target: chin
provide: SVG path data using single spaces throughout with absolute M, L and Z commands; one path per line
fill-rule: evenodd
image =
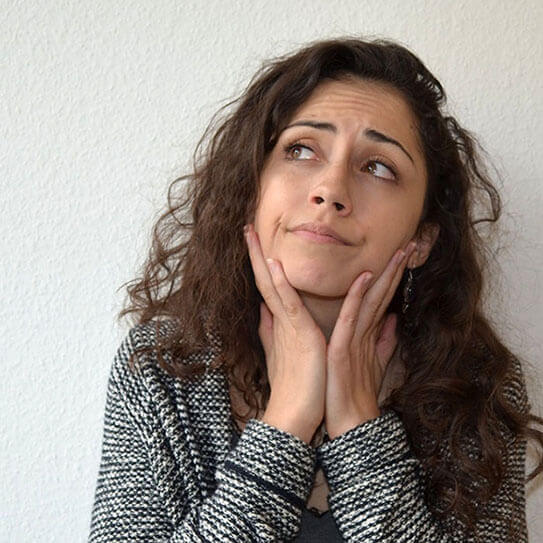
M 344 281 L 338 277 L 338 272 L 334 273 L 324 270 L 317 270 L 313 267 L 306 269 L 302 269 L 286 265 L 284 269 L 287 278 L 292 287 L 301 292 L 316 296 L 331 298 L 336 298 L 345 297 L 350 285 L 343 285 Z

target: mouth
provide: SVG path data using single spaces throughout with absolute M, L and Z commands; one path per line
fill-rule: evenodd
M 299 237 L 304 238 L 315 243 L 332 243 L 335 245 L 346 245 L 346 244 L 331 236 L 328 236 L 324 234 L 315 234 L 315 232 L 310 232 L 307 230 L 296 230 L 292 232 L 292 233 Z
M 308 240 L 317 243 L 328 243 L 340 245 L 351 245 L 347 241 L 331 228 L 323 224 L 315 223 L 304 223 L 291 230 L 291 233 Z

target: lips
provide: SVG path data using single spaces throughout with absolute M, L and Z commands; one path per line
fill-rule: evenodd
M 334 230 L 325 224 L 312 222 L 308 222 L 299 225 L 292 229 L 293 232 L 308 232 L 313 234 L 317 234 L 317 236 L 313 236 L 317 241 L 320 237 L 322 241 L 326 241 L 326 237 L 332 238 L 338 242 L 345 245 L 351 245 L 346 239 L 341 236 Z

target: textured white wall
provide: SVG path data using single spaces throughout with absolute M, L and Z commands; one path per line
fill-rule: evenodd
M 540 0 L 524 1 L 315 1 L 156 1 L 32 2 L 1 2 L 0 37 L 1 277 L 0 300 L 2 446 L 0 453 L 0 541 L 13 542 L 84 541 L 87 537 L 99 459 L 106 386 L 110 363 L 125 331 L 114 320 L 125 293 L 117 287 L 133 277 L 147 250 L 151 226 L 165 200 L 167 184 L 181 171 L 212 113 L 228 98 L 241 90 L 262 59 L 287 51 L 309 40 L 349 33 L 396 38 L 412 48 L 441 79 L 450 96 L 451 108 L 466 126 L 476 132 L 495 161 L 503 177 L 505 249 L 498 254 L 503 273 L 501 289 L 492 291 L 493 318 L 514 350 L 531 360 L 535 368 L 529 374 L 533 400 L 539 400 L 532 377 L 543 377 L 542 215 L 543 201 L 542 52 L 543 4 Z M 542 494 L 541 485 L 529 495 L 531 541 L 543 541 Z

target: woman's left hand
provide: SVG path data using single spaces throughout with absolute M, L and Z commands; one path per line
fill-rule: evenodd
M 397 251 L 379 278 L 369 287 L 371 280 L 365 282 L 364 277 L 368 272 L 361 274 L 352 284 L 345 298 L 327 347 L 327 364 L 325 410 L 325 428 L 331 440 L 362 423 L 379 416 L 378 397 L 385 371 L 397 345 L 396 328 L 396 315 L 392 314 L 383 315 L 391 300 L 401 279 L 406 264 L 416 244 L 412 242 L 406 247 L 404 258 L 398 259 L 403 251 Z

